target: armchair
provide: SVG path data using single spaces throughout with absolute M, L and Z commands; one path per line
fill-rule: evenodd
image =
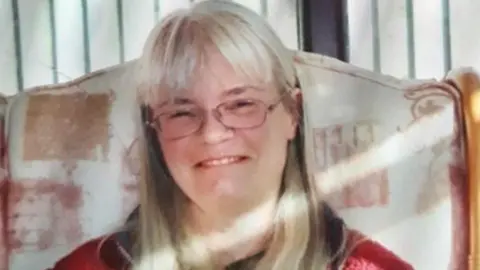
M 480 238 L 477 231 L 480 211 L 479 187 L 480 127 L 480 80 L 475 72 L 460 70 L 452 71 L 441 81 L 432 80 L 424 81 L 402 80 L 365 70 L 325 56 L 298 52 L 295 59 L 299 82 L 303 92 L 307 157 L 310 173 L 329 202 L 351 227 L 380 242 L 418 269 L 480 269 Z M 135 85 L 132 74 L 136 61 L 92 73 L 67 83 L 37 87 L 1 100 L 0 109 L 3 130 L 0 147 L 2 179 L 0 183 L 1 201 L 0 270 L 45 269 L 82 242 L 109 232 L 121 224 L 136 203 L 136 179 L 138 164 L 135 155 L 134 117 L 138 110 L 135 105 Z

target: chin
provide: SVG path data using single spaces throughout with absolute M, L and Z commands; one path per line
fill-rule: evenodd
M 235 185 L 221 185 L 215 187 L 203 196 L 208 196 L 212 199 L 218 200 L 220 204 L 225 201 L 236 202 L 248 201 L 251 197 L 252 191 L 248 191 L 248 189 L 244 187 L 240 187 Z
M 216 196 L 217 197 L 226 197 L 234 199 L 240 199 L 244 197 L 246 192 L 242 192 L 243 188 L 233 185 L 227 185 L 223 184 L 223 185 L 216 186 L 213 192 Z

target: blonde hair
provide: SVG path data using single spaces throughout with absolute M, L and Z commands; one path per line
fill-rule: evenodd
M 173 91 L 187 88 L 194 78 L 194 71 L 204 64 L 208 56 L 207 47 L 215 47 L 237 71 L 260 80 L 273 83 L 279 91 L 286 91 L 295 87 L 295 72 L 292 52 L 286 48 L 264 19 L 249 9 L 229 1 L 202 1 L 189 8 L 176 11 L 163 19 L 150 34 L 139 62 L 139 84 L 138 97 L 141 104 L 147 106 L 158 101 L 162 89 Z M 140 183 L 140 213 L 134 266 L 133 270 L 170 269 L 212 269 L 211 262 L 202 250 L 194 245 L 183 245 L 189 239 L 185 229 L 185 225 L 180 223 L 183 204 L 181 192 L 169 174 L 160 152 L 152 150 L 156 140 L 145 132 L 140 153 L 143 165 Z M 288 146 L 286 163 L 283 176 L 282 191 L 279 199 L 273 237 L 263 257 L 256 263 L 253 269 L 325 269 L 331 260 L 326 247 L 324 219 L 322 213 L 320 198 L 306 172 L 303 149 L 302 123 L 300 123 L 296 137 Z M 293 99 L 284 104 L 295 114 L 295 108 Z

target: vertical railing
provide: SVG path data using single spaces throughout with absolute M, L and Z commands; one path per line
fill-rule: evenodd
M 17 86 L 19 90 L 23 90 L 23 64 L 22 45 L 21 36 L 20 38 L 21 24 L 19 14 L 19 8 L 17 0 L 12 0 L 11 2 L 13 22 L 15 48 L 16 70 L 16 76 Z
M 451 46 L 450 19 L 450 4 L 449 0 L 442 0 L 442 18 L 443 24 L 442 22 L 443 42 L 444 64 L 445 71 L 451 70 L 452 66 L 452 50 Z
M 441 77 L 455 65 L 467 65 L 478 66 L 479 61 L 465 57 L 466 61 L 454 61 L 454 55 L 477 55 L 478 51 L 464 52 L 461 47 L 467 45 L 461 40 L 456 40 L 457 46 L 452 48 L 452 15 L 451 4 L 457 7 L 455 14 L 456 30 L 463 33 L 466 27 L 473 27 L 474 23 L 469 25 L 463 21 L 467 20 L 463 17 L 460 12 L 468 12 L 473 15 L 473 10 L 480 8 L 480 3 L 445 0 L 434 2 L 407 0 L 391 1 L 367 0 L 347 0 L 346 6 L 356 6 L 349 9 L 350 31 L 346 38 L 354 46 L 348 49 L 353 64 L 379 72 L 404 78 L 410 78 Z M 362 32 L 371 32 L 370 40 L 363 40 Z M 351 25 L 352 21 L 356 24 L 361 23 L 361 26 Z M 319 2 L 328 2 L 328 0 L 319 0 Z
M 120 63 L 124 63 L 125 61 L 125 48 L 124 31 L 123 10 L 123 1 L 121 0 L 117 0 L 116 7 L 117 5 L 117 20 L 118 30 L 119 50 L 119 55 Z M 156 5 L 154 10 L 155 14 L 155 18 L 157 15 L 158 10 L 156 10 Z
M 342 0 L 303 0 L 302 12 L 303 20 L 302 26 L 303 44 L 302 48 L 307 51 L 328 55 L 343 60 L 347 60 L 347 42 L 345 32 L 345 7 L 346 1 Z
M 88 1 L 86 0 L 81 0 L 82 10 L 81 8 L 82 14 L 83 38 L 84 58 L 84 72 L 88 74 L 91 70 L 91 63 L 90 42 L 90 37 L 88 13 Z
M 59 0 L 33 1 L 0 0 L 0 34 L 4 37 L 0 41 L 0 93 L 11 94 L 36 85 L 55 83 L 70 80 L 89 72 L 131 60 L 139 56 L 148 33 L 161 17 L 172 10 L 190 5 L 194 0 L 161 0 L 141 1 L 119 0 L 112 1 L 94 0 L 67 1 Z M 252 1 L 234 0 L 264 15 L 272 24 L 286 44 L 293 49 L 298 48 L 297 6 L 289 2 L 261 0 Z
M 53 83 L 58 83 L 58 74 L 57 69 L 58 71 L 57 52 L 57 40 L 56 27 L 55 4 L 55 0 L 49 0 L 48 4 L 49 10 L 48 12 L 50 20 L 51 40 L 51 45 L 52 67 L 52 79 Z
M 373 70 L 377 72 L 381 72 L 381 47 L 380 38 L 379 31 L 380 33 L 379 26 L 378 1 L 378 0 L 372 0 L 371 7 L 371 12 L 372 16 L 371 20 L 371 24 L 373 36 Z
M 356 65 L 375 71 L 403 78 L 420 78 L 441 77 L 456 64 L 463 65 L 480 66 L 480 59 L 476 60 L 465 57 L 467 61 L 453 61 L 454 55 L 477 55 L 480 49 L 465 52 L 459 45 L 466 45 L 462 40 L 456 40 L 457 46 L 452 48 L 452 14 L 451 5 L 457 6 L 456 17 L 456 30 L 463 32 L 468 28 L 478 24 L 473 23 L 469 25 L 463 22 L 464 18 L 459 14 L 470 9 L 468 5 L 461 1 L 442 0 L 434 3 L 423 1 L 406 0 L 392 1 L 366 0 L 304 0 L 302 12 L 304 17 L 302 21 L 303 37 L 303 49 L 336 57 L 343 60 L 347 59 Z M 471 10 L 480 9 L 480 3 L 470 2 Z M 340 38 L 341 24 L 347 25 L 343 32 L 346 37 Z M 338 5 L 349 11 L 342 14 Z M 474 12 L 470 11 L 474 17 Z
M 407 24 L 406 22 L 407 36 L 408 66 L 408 75 L 411 79 L 416 77 L 415 56 L 415 44 L 414 21 L 414 13 L 413 0 L 405 0 L 406 4 L 405 13 L 406 11 L 406 18 Z
M 161 14 L 160 5 L 159 0 L 153 0 L 154 4 L 154 14 L 155 22 L 158 22 L 160 20 Z
M 260 0 L 256 1 L 239 1 L 269 18 L 273 26 L 278 28 L 278 32 L 290 47 L 309 50 L 334 56 L 365 68 L 400 77 L 421 78 L 434 76 L 440 77 L 454 66 L 463 65 L 480 66 L 478 43 L 475 39 L 475 32 L 470 31 L 468 36 L 459 36 L 468 28 L 478 25 L 475 12 L 480 7 L 480 3 L 460 1 L 444 0 L 428 4 L 424 1 L 403 0 L 397 1 L 362 0 L 297 0 L 297 6 L 288 1 L 290 8 L 304 7 L 297 12 L 304 20 L 297 16 L 287 23 L 294 25 L 296 30 L 286 30 L 283 23 L 284 19 L 275 19 L 278 11 L 275 1 Z M 148 31 L 163 15 L 173 9 L 189 5 L 190 0 L 164 0 L 138 1 L 116 0 L 113 9 L 104 5 L 109 1 L 90 0 L 70 1 L 51 0 L 31 2 L 27 6 L 25 1 L 13 0 L 0 0 L 2 8 L 0 22 L 3 39 L 0 48 L 8 48 L 8 51 L 0 51 L 1 67 L 0 91 L 10 93 L 36 85 L 68 80 L 94 70 L 133 59 L 137 56 Z M 91 10 L 101 10 L 102 17 L 116 16 L 106 26 L 103 18 Z M 370 33 L 367 41 L 351 31 L 362 31 Z M 98 61 L 101 51 L 109 52 L 109 59 Z M 111 40 L 98 34 L 99 29 L 111 34 Z M 360 22 L 362 27 L 351 27 L 350 21 Z M 297 34 L 299 28 L 304 30 L 304 36 Z M 43 48 L 34 48 L 34 44 L 41 44 Z M 346 10 L 351 5 L 355 5 L 355 9 Z M 25 9 L 37 9 L 28 13 Z M 106 27 L 113 27 L 110 32 Z M 469 53 L 465 48 L 471 48 Z

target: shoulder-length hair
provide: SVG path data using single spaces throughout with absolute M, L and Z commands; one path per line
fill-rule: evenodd
M 158 102 L 160 95 L 173 94 L 177 91 L 188 88 L 194 77 L 194 71 L 203 65 L 208 57 L 207 48 L 213 46 L 223 55 L 236 71 L 253 78 L 273 84 L 280 93 L 296 87 L 296 76 L 293 61 L 293 53 L 285 47 L 277 35 L 263 18 L 247 8 L 229 1 L 202 1 L 189 8 L 176 11 L 167 16 L 151 32 L 138 63 L 138 100 L 142 107 L 142 124 L 149 119 L 149 106 Z M 143 124 L 143 130 L 140 157 L 143 165 L 140 182 L 140 209 L 133 270 L 170 269 L 212 269 L 212 261 L 206 251 L 190 236 L 181 220 L 185 197 L 174 182 L 163 159 L 161 149 L 155 134 L 147 125 Z M 298 114 L 300 122 L 294 139 L 289 143 L 283 177 L 281 193 L 279 198 L 272 239 L 262 257 L 249 269 L 325 269 L 331 260 L 326 246 L 325 233 L 325 222 L 322 213 L 321 197 L 317 192 L 312 179 L 307 176 L 306 164 L 304 159 L 302 109 L 293 99 L 286 99 L 283 104 L 293 114 Z

